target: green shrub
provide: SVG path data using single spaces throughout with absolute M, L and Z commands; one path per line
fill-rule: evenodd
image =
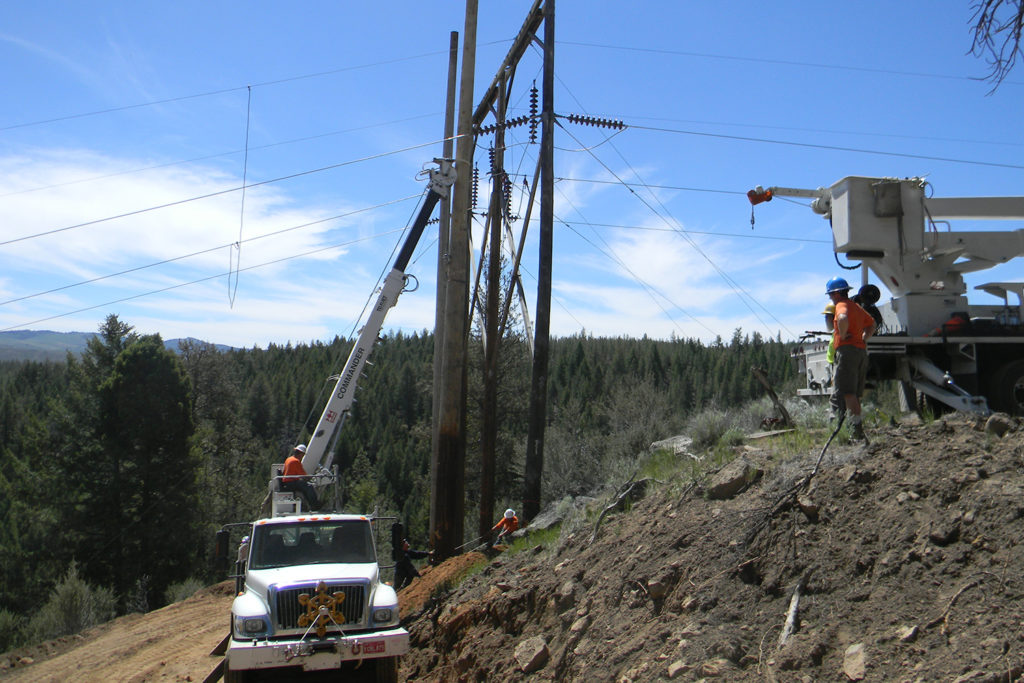
M 78 633 L 87 628 L 110 620 L 115 615 L 115 598 L 112 590 L 102 587 L 93 587 L 78 576 L 77 564 L 72 562 L 64 577 L 55 588 L 50 598 L 29 622 L 27 628 L 27 641 L 32 642 L 43 641 Z
M 647 477 L 663 481 L 669 479 L 683 469 L 689 458 L 686 454 L 678 455 L 667 449 L 656 450 L 640 460 L 639 478 Z
M 189 578 L 182 582 L 169 585 L 165 590 L 165 603 L 169 604 L 182 601 L 190 597 L 206 585 L 197 578 Z
M 24 617 L 4 609 L 0 609 L 0 652 L 5 652 L 14 648 L 22 644 L 21 635 L 22 628 L 24 621 Z
M 711 408 L 695 415 L 689 419 L 686 431 L 692 439 L 692 447 L 698 451 L 705 450 L 714 446 L 731 425 L 728 414 L 722 410 Z

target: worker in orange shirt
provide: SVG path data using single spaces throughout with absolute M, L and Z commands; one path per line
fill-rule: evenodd
M 320 505 L 315 490 L 309 482 L 308 477 L 301 460 L 306 451 L 306 445 L 300 444 L 294 448 L 292 453 L 285 461 L 280 482 L 280 491 L 297 493 L 304 498 L 309 511 L 319 511 Z
M 850 287 L 844 278 L 838 277 L 827 282 L 827 293 L 835 307 L 835 313 L 833 337 L 835 348 L 834 392 L 840 396 L 850 417 L 852 439 L 861 441 L 866 440 L 862 423 L 860 398 L 863 394 L 867 371 L 867 357 L 866 342 L 875 332 L 875 319 L 860 306 L 849 298 Z
M 497 536 L 489 547 L 493 547 L 500 542 L 507 536 L 519 528 L 519 521 L 515 514 L 514 510 L 510 508 L 505 511 L 502 519 L 491 529 L 491 533 L 498 532 Z

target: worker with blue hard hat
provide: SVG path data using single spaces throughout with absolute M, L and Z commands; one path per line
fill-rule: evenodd
M 834 277 L 827 282 L 826 291 L 835 309 L 833 328 L 833 342 L 835 349 L 835 365 L 833 389 L 834 397 L 833 404 L 841 410 L 845 408 L 850 415 L 852 437 L 856 440 L 866 440 L 863 429 L 860 399 L 864 390 L 867 371 L 867 357 L 866 342 L 874 334 L 876 327 L 875 319 L 859 305 L 848 297 L 851 286 L 843 277 Z

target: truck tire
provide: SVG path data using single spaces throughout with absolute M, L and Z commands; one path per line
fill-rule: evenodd
M 1001 366 L 992 378 L 990 384 L 991 388 L 989 397 L 990 405 L 993 409 L 1013 415 L 1024 415 L 1024 360 L 1013 360 Z
M 399 657 L 379 658 L 375 663 L 375 683 L 397 683 L 398 679 L 398 667 Z

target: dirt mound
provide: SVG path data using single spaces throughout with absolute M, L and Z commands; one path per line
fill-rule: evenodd
M 399 591 L 400 618 L 404 620 L 411 614 L 421 611 L 429 600 L 439 591 L 446 592 L 474 569 L 486 563 L 489 558 L 478 552 L 470 552 L 449 559 L 435 566 L 428 565 L 420 569 L 421 577 L 414 579 L 412 583 Z
M 409 620 L 413 649 L 402 665 L 408 680 L 521 680 L 524 670 L 543 680 L 691 680 L 714 677 L 729 680 L 1011 681 L 1024 671 L 1024 624 L 1018 604 L 1024 593 L 1024 549 L 1024 438 L 1018 424 L 1002 438 L 983 432 L 972 419 L 953 417 L 925 425 L 912 421 L 875 432 L 870 446 L 832 445 L 807 490 L 793 486 L 812 471 L 820 449 L 781 463 L 767 451 L 747 449 L 745 456 L 768 475 L 729 500 L 710 500 L 679 485 L 656 486 L 627 512 L 606 516 L 592 544 L 592 526 L 563 539 L 556 547 L 502 557 Z M 779 643 L 790 614 L 792 634 Z

